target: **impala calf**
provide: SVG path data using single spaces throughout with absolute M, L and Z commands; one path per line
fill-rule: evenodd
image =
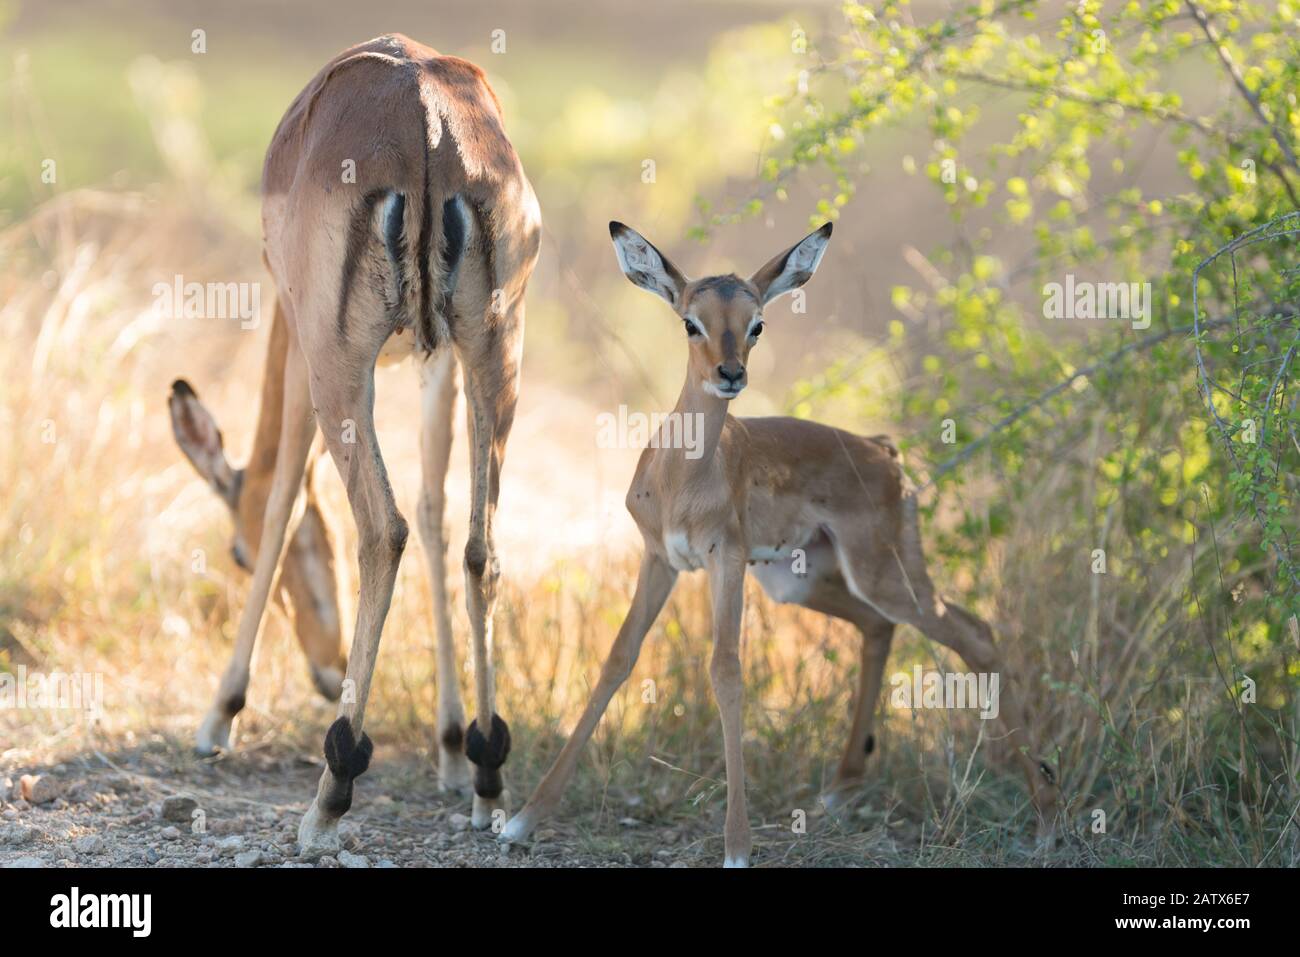
M 763 307 L 808 281 L 820 263 L 833 229 L 828 223 L 770 261 L 746 280 L 732 274 L 691 281 L 641 235 L 619 223 L 610 223 L 611 235 L 622 271 L 634 284 L 665 299 L 682 323 L 688 340 L 688 368 L 675 413 L 702 417 L 704 453 L 693 457 L 665 442 L 644 449 L 625 502 L 643 536 L 645 549 L 632 604 L 578 725 L 524 808 L 504 827 L 502 840 L 524 840 L 555 808 L 584 748 L 612 696 L 631 673 L 644 638 L 682 571 L 705 570 L 713 603 L 713 652 L 709 672 L 720 711 L 727 778 L 725 866 L 746 866 L 752 849 L 744 789 L 740 639 L 746 568 L 751 564 L 762 587 L 778 601 L 798 604 L 853 623 L 862 634 L 861 667 L 847 749 L 825 799 L 832 804 L 859 782 L 872 745 L 871 721 L 894 628 L 905 623 L 954 650 L 978 671 L 1003 671 L 988 623 L 935 593 L 922 554 L 915 495 L 906 488 L 897 450 L 883 437 L 867 438 L 796 418 L 733 418 L 727 406 L 747 385 L 747 358 L 763 331 Z M 1015 699 L 1003 686 L 999 704 L 1014 752 L 1023 768 L 1040 822 L 1050 825 L 1058 798 L 1052 771 L 1030 758 L 1027 725 Z
M 373 423 L 375 365 L 417 353 L 422 362 L 421 424 L 424 486 L 419 515 L 439 612 L 439 727 L 443 780 L 456 782 L 465 757 L 474 767 L 473 824 L 485 828 L 504 800 L 501 769 L 511 748 L 508 727 L 495 711 L 492 660 L 492 623 L 499 572 L 493 529 L 503 458 L 518 396 L 526 285 L 540 246 L 540 214 L 532 188 L 504 131 L 498 102 L 478 67 L 393 34 L 350 48 L 328 63 L 291 104 L 268 149 L 263 174 L 263 245 L 287 339 L 283 361 L 279 435 L 249 596 L 240 619 L 236 649 L 198 736 L 201 751 L 229 746 L 233 720 L 244 704 L 251 659 L 318 427 L 345 486 L 358 532 L 360 581 L 356 624 L 337 719 L 325 736 L 326 769 L 298 833 L 301 852 L 306 858 L 338 850 L 338 822 L 351 806 L 354 779 L 368 767 L 372 745 L 362 726 L 380 639 L 408 529 L 395 503 Z M 458 359 L 463 375 L 471 444 L 471 515 L 464 564 L 476 687 L 476 718 L 463 730 L 445 594 L 442 484 L 451 440 L 450 415 Z

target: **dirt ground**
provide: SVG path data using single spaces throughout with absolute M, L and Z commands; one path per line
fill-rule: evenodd
M 622 849 L 594 855 L 579 838 L 560 827 L 543 827 L 531 846 L 501 845 L 491 831 L 477 832 L 469 827 L 470 799 L 439 793 L 431 768 L 380 750 L 369 772 L 358 783 L 353 809 L 342 826 L 343 848 L 339 855 L 308 863 L 299 859 L 295 833 L 324 763 L 304 754 L 250 752 L 207 761 L 184 756 L 176 742 L 157 742 L 108 755 L 98 752 L 43 768 L 0 766 L 0 867 L 617 867 L 621 866 L 674 867 L 713 863 L 702 847 L 683 844 L 676 828 L 650 829 L 629 816 L 620 823 L 628 830 L 639 828 L 638 841 Z M 30 803 L 19 796 L 23 774 L 43 775 Z

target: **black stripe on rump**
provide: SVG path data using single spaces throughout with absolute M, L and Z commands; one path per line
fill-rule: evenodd
M 481 204 L 476 203 L 471 206 L 477 223 L 479 246 L 483 260 L 486 278 L 489 284 L 487 309 L 490 314 L 498 298 L 497 292 L 500 288 L 496 272 L 495 253 L 496 240 L 491 219 Z
M 370 226 L 374 208 L 377 202 L 389 193 L 386 189 L 368 192 L 354 210 L 348 230 L 344 263 L 342 268 L 338 310 L 336 320 L 337 332 L 341 338 L 346 336 L 347 312 L 357 271 L 370 237 Z

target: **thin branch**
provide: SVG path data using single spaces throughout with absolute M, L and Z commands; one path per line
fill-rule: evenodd
M 1219 58 L 1230 75 L 1241 96 L 1246 100 L 1261 123 L 1269 129 L 1291 167 L 1300 171 L 1300 166 L 1295 153 L 1286 138 L 1265 112 L 1258 98 L 1246 84 L 1244 78 L 1208 16 L 1195 0 L 1185 0 L 1186 5 L 1213 46 Z
M 1131 353 L 1148 349 L 1178 334 L 1195 332 L 1195 323 L 1165 330 L 1145 337 L 1110 353 L 1088 366 L 1077 371 L 1046 391 L 1007 414 L 980 437 L 966 446 L 961 452 L 946 461 L 932 472 L 928 481 L 917 489 L 918 495 L 935 485 L 941 477 L 955 469 L 988 444 L 994 437 L 1014 424 L 1030 412 L 1040 407 L 1069 388 L 1076 382 L 1092 375 L 1101 369 L 1114 363 Z M 1201 325 L 1201 329 L 1210 329 L 1232 324 L 1234 320 L 1229 317 Z

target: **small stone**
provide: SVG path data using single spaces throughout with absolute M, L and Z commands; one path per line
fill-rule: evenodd
M 471 819 L 467 816 L 461 813 L 452 813 L 449 818 L 449 823 L 453 830 L 458 832 L 465 831 L 470 827 Z
M 341 850 L 337 857 L 338 861 L 344 868 L 353 869 L 365 869 L 370 867 L 369 859 L 364 855 L 355 854 L 346 850 Z
M 165 840 L 172 841 L 179 840 L 181 836 L 181 832 L 176 826 L 168 826 L 161 829 L 160 836 Z
M 31 842 L 37 838 L 37 832 L 34 828 L 22 826 L 8 826 L 0 830 L 0 845 L 20 846 Z
M 263 855 L 261 851 L 256 849 L 236 854 L 234 858 L 235 867 L 246 868 L 256 867 L 262 863 Z
M 317 861 L 317 866 L 321 868 L 337 869 L 341 866 L 339 861 L 335 857 L 328 855 L 324 855 Z
M 100 835 L 94 834 L 78 837 L 74 842 L 74 848 L 79 854 L 92 855 L 99 854 L 103 852 L 105 848 L 105 841 Z
M 197 852 L 195 856 L 195 862 L 202 864 L 206 864 L 210 863 L 214 860 L 215 856 L 211 851 L 205 849 Z
M 216 845 L 219 856 L 232 856 L 244 850 L 245 844 L 243 836 L 234 835 L 219 840 Z
M 0 805 L 8 801 L 13 791 L 13 783 L 12 779 L 8 777 L 0 778 Z
M 161 805 L 161 817 L 166 820 L 181 823 L 190 823 L 192 813 L 198 806 L 196 799 L 189 795 L 181 794 L 165 797 Z
M 12 859 L 0 865 L 0 868 L 13 869 L 17 869 L 24 868 L 28 869 L 37 868 L 43 868 L 47 866 L 45 862 L 39 858 L 29 856 Z
M 30 810 L 31 806 L 28 802 L 20 797 L 18 797 L 11 801 L 11 805 L 17 812 L 24 812 Z
M 23 799 L 33 805 L 40 805 L 52 802 L 62 794 L 62 785 L 57 779 L 49 775 L 25 775 L 20 778 L 20 788 Z
M 155 848 L 151 847 L 146 850 L 145 858 L 147 863 L 151 865 L 157 863 L 161 858 L 160 853 Z
M 377 869 L 394 869 L 398 868 L 398 865 L 390 859 L 385 858 L 380 861 L 378 865 L 376 865 Z

